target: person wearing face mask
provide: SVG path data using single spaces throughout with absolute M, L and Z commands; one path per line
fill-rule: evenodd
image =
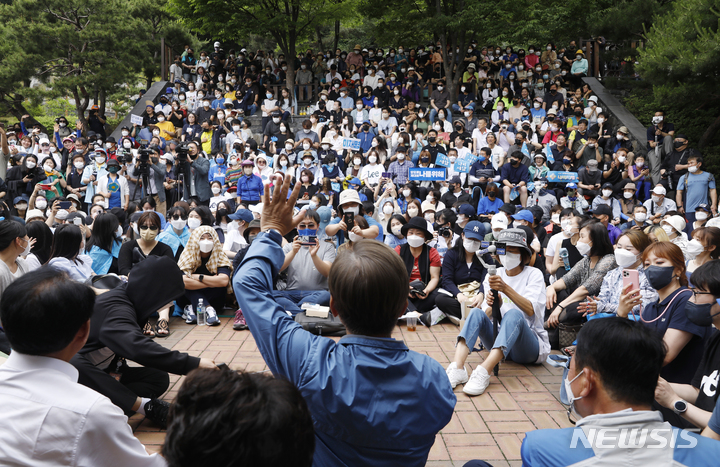
M 447 208 L 437 212 L 423 210 L 423 216 L 428 223 L 433 226 L 433 239 L 428 245 L 436 249 L 442 259 L 448 250 L 461 238 L 456 232 L 456 228 L 457 216 L 453 210 Z
M 667 191 L 661 184 L 657 184 L 653 189 L 651 193 L 651 199 L 647 200 L 643 203 L 648 213 L 648 217 L 647 221 L 659 225 L 666 213 L 678 210 L 677 207 L 673 200 L 666 196 Z
M 30 266 L 26 263 L 25 258 L 30 252 L 32 247 L 31 243 L 32 239 L 28 237 L 25 226 L 20 223 L 13 220 L 4 220 L 0 222 L 0 296 L 9 285 L 18 278 L 30 271 Z
M 169 246 L 172 251 L 174 260 L 177 261 L 189 239 L 190 235 L 190 230 L 187 225 L 188 219 L 185 209 L 179 206 L 174 206 L 167 211 L 167 225 L 165 229 L 157 235 L 157 240 Z
M 153 135 L 162 137 L 165 141 L 169 141 L 177 136 L 177 131 L 174 125 L 168 120 L 163 112 L 157 112 L 157 122 L 155 125 L 159 131 L 159 135 Z
M 463 392 L 471 396 L 483 394 L 490 382 L 490 374 L 495 366 L 509 356 L 513 362 L 524 364 L 543 363 L 550 353 L 547 332 L 543 328 L 545 282 L 541 271 L 529 265 L 533 255 L 526 232 L 522 229 L 509 229 L 500 233 L 498 241 L 506 244 L 506 253 L 497 257 L 502 265 L 494 276 L 486 275 L 482 285 L 483 300 L 480 306 L 471 310 L 457 339 L 455 355 L 446 372 L 453 388 L 464 383 Z M 477 366 L 469 378 L 464 364 L 478 338 L 490 352 L 481 365 Z M 500 313 L 502 317 L 497 336 L 493 336 L 492 307 L 500 299 Z M 498 298 L 492 292 L 497 290 Z
M 381 242 L 385 240 L 382 225 L 366 213 L 365 209 L 361 201 L 361 197 L 355 189 L 349 188 L 340 193 L 338 208 L 340 215 L 336 217 L 326 226 L 325 232 L 328 237 L 337 236 L 339 246 L 344 243 L 346 235 L 350 232 L 368 239 L 375 239 Z M 355 217 L 360 216 L 364 217 L 369 226 L 367 229 L 362 229 L 358 226 L 347 226 L 344 214 L 351 211 Z M 360 181 L 356 179 L 352 179 L 351 184 Z
M 249 205 L 255 205 L 259 203 L 261 195 L 264 193 L 264 187 L 261 178 L 253 173 L 255 163 L 251 160 L 246 160 L 241 163 L 243 174 L 237 181 L 237 196 L 245 203 Z
M 689 223 L 687 230 L 691 234 L 696 230 L 706 226 L 708 219 L 710 216 L 710 208 L 707 204 L 703 203 L 698 205 L 695 209 L 695 222 Z
M 550 281 L 552 282 L 562 275 L 566 272 L 562 258 L 558 257 L 559 261 L 555 263 L 555 259 L 560 249 L 565 247 L 568 251 L 569 267 L 574 266 L 578 261 L 582 259 L 582 255 L 577 250 L 575 246 L 579 237 L 579 225 L 582 221 L 580 214 L 571 209 L 563 209 L 554 215 L 553 224 L 557 221 L 557 226 L 559 231 L 546 240 L 545 251 L 546 270 L 550 276 L 555 275 L 555 279 Z M 572 220 L 577 216 L 578 220 Z M 564 271 L 557 271 L 562 268 Z M 552 234 L 548 231 L 548 235 Z
M 629 152 L 633 150 L 632 142 L 629 137 L 629 131 L 626 126 L 621 126 L 614 135 L 607 139 L 605 143 L 604 148 L 605 153 L 615 154 L 622 148 Z
M 471 221 L 466 224 L 462 231 L 462 241 L 456 241 L 454 246 L 445 255 L 442 266 L 442 289 L 451 294 L 439 293 L 436 298 L 436 305 L 444 315 L 450 319 L 456 325 L 460 323 L 461 315 L 461 303 L 469 309 L 478 307 L 484 299 L 482 285 L 486 272 L 484 267 L 475 254 L 479 249 L 486 229 L 478 221 Z
M 528 197 L 527 184 L 530 180 L 528 167 L 521 163 L 524 157 L 524 153 L 516 151 L 510 155 L 509 162 L 501 167 L 501 179 L 503 184 L 504 202 L 508 203 L 515 200 L 519 194 L 521 205 L 526 206 Z M 511 193 L 514 196 L 511 200 Z
M 402 234 L 401 229 L 407 222 L 404 216 L 399 214 L 392 214 L 388 219 L 385 229 L 386 234 L 385 236 L 384 243 L 394 249 L 398 246 L 403 245 L 407 243 L 407 238 Z
M 121 207 L 124 211 L 128 207 L 130 195 L 126 178 L 118 173 L 120 170 L 120 165 L 116 159 L 110 159 L 107 163 L 107 174 L 99 178 L 97 187 L 98 193 L 102 194 L 107 200 L 107 204 L 108 208 Z
M 642 204 L 638 204 L 634 206 L 634 207 L 630 215 L 628 222 L 620 226 L 621 230 L 624 231 L 629 229 L 636 230 L 644 230 L 648 227 L 653 225 L 647 222 L 647 210 Z
M 585 222 L 580 228 L 579 238 L 575 246 L 583 258 L 564 274 L 562 278 L 550 285 L 547 289 L 546 305 L 548 313 L 552 310 L 546 321 L 547 328 L 557 328 L 559 324 L 576 325 L 587 320 L 577 307 L 589 296 L 596 296 L 600 291 L 603 279 L 609 271 L 618 267 L 615 258 L 613 248 L 608 236 L 606 227 L 598 221 L 592 220 Z M 553 348 L 557 348 L 558 344 L 559 334 L 554 332 L 550 335 Z
M 123 230 L 116 216 L 109 213 L 97 215 L 92 225 L 92 235 L 86 243 L 86 249 L 89 255 L 92 259 L 92 268 L 95 273 L 100 275 L 111 273 L 118 274 L 119 270 L 118 260 L 122 239 Z
M 444 109 L 448 121 L 451 121 L 451 102 L 449 93 L 445 88 L 445 81 L 440 79 L 435 87 L 430 96 L 430 106 L 429 119 L 431 123 L 434 123 L 439 110 Z
M 656 242 L 645 249 L 642 256 L 645 273 L 650 284 L 658 293 L 658 300 L 642 308 L 638 315 L 633 315 L 630 310 L 641 302 L 640 291 L 632 288 L 631 284 L 623 288 L 617 312 L 619 317 L 640 321 L 662 335 L 668 352 L 663 362 L 661 377 L 669 383 L 689 384 L 694 377 L 712 330 L 707 325 L 701 326 L 688 319 L 693 313 L 686 313 L 686 306 L 693 293 L 687 286 L 688 282 L 683 254 L 679 247 L 668 242 Z
M 567 196 L 565 196 L 560 199 L 560 203 L 563 208 L 571 208 L 577 211 L 581 214 L 589 207 L 589 203 L 585 200 L 584 196 L 579 196 L 577 192 L 578 187 L 576 183 L 568 183 L 565 188 Z
M 672 215 L 664 219 L 659 223 L 669 238 L 670 242 L 678 246 L 682 251 L 686 259 L 690 259 L 688 251 L 688 245 L 687 236 L 684 232 L 686 227 L 686 223 L 683 217 L 678 215 Z
M 694 433 L 675 429 L 656 411 L 653 403 L 663 362 L 668 356 L 661 337 L 640 323 L 628 322 L 619 318 L 610 318 L 589 323 L 579 332 L 576 353 L 569 363 L 569 370 L 561 388 L 561 397 L 579 421 L 575 428 L 541 430 L 527 433 L 522 445 L 522 458 L 525 465 L 535 465 L 535 460 L 542 459 L 543 465 L 568 465 L 576 463 L 598 464 L 602 458 L 615 465 L 629 464 L 641 454 L 648 465 L 658 465 L 665 462 L 686 465 L 712 465 L 720 450 L 720 445 Z M 577 430 L 590 430 L 584 432 L 613 434 L 615 442 L 607 444 L 601 450 L 597 442 L 571 448 L 564 440 L 569 440 Z M 657 435 L 657 443 L 650 450 L 648 443 L 641 447 L 625 435 L 639 427 L 641 431 Z
M 713 216 L 718 215 L 718 210 L 717 191 L 715 187 L 715 180 L 713 174 L 703 171 L 703 156 L 694 154 L 688 157 L 688 173 L 680 177 L 677 187 L 676 201 L 680 214 L 684 214 L 688 222 L 688 234 L 694 222 L 697 207 L 701 205 L 709 205 Z
M 596 196 L 593 200 L 591 209 L 594 214 L 602 206 L 607 206 L 608 208 L 607 213 L 608 221 L 605 221 L 606 225 L 612 222 L 613 226 L 619 223 L 622 211 L 622 207 L 617 199 L 613 197 L 613 185 L 609 183 L 604 183 L 602 186 L 601 193 Z M 611 241 L 614 242 L 619 235 L 619 231 L 615 237 L 611 231 Z M 612 229 L 608 228 L 610 232 Z
M 106 162 L 107 157 L 104 150 L 96 150 L 92 157 L 92 161 L 84 168 L 81 183 L 87 187 L 85 194 L 85 203 L 91 203 L 93 197 L 97 191 L 98 179 L 108 174 Z
M 55 190 L 46 190 L 46 197 L 50 202 L 57 197 L 64 197 L 64 191 L 67 187 L 67 183 L 64 177 L 56 168 L 55 160 L 51 157 L 46 157 L 41 163 L 42 170 L 39 181 L 38 179 L 32 180 L 46 184 L 51 185 Z

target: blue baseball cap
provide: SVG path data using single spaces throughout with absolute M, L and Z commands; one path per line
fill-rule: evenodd
M 516 220 L 523 220 L 528 222 L 532 224 L 534 221 L 534 217 L 531 211 L 527 209 L 524 209 L 517 213 L 512 215 L 512 218 Z
M 577 184 L 573 182 L 569 183 L 566 186 L 567 189 L 577 189 Z
M 234 213 L 227 216 L 233 220 L 242 220 L 249 224 L 254 218 L 253 214 L 249 210 L 241 208 Z
M 469 204 L 464 204 L 459 207 L 458 213 L 467 216 L 471 216 L 475 214 L 476 213 L 474 208 Z
M 349 183 L 352 185 L 355 185 L 360 186 L 361 184 L 361 182 L 359 178 L 355 177 L 356 178 L 351 179 Z
M 485 233 L 485 228 L 481 222 L 475 221 L 471 221 L 464 227 L 463 233 L 466 238 L 474 240 L 482 241 L 484 237 Z

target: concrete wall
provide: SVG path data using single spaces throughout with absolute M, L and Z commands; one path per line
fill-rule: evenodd
M 583 78 L 583 82 L 587 83 L 598 98 L 598 105 L 602 108 L 604 113 L 610 118 L 615 130 L 621 126 L 627 126 L 634 148 L 635 155 L 641 154 L 645 155 L 647 152 L 647 128 L 631 113 L 595 78 Z

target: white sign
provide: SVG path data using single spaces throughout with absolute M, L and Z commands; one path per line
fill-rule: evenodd
M 136 125 L 142 126 L 143 124 L 143 117 L 138 115 L 131 114 L 131 124 Z
M 343 138 L 343 146 L 342 144 L 343 149 L 345 149 L 356 150 L 354 151 L 360 150 L 361 141 L 360 139 L 352 138 Z

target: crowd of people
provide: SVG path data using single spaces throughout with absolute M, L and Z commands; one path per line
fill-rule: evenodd
M 293 93 L 284 87 L 284 57 L 231 51 L 227 56 L 217 43 L 196 62 L 189 48 L 171 68 L 173 87 L 148 106 L 141 125 L 122 128 L 119 142 L 107 133 L 97 112 L 71 130 L 66 119 L 58 119 L 51 137 L 21 121 L 0 133 L 0 148 L 8 160 L 0 181 L 0 350 L 11 355 L 0 371 L 0 401 L 26 400 L 7 419 L 17 434 L 43 423 L 56 446 L 0 445 L 0 456 L 50 462 L 32 454 L 60 451 L 100 466 L 96 450 L 61 442 L 77 432 L 57 433 L 63 418 L 29 419 L 24 413 L 58 405 L 92 428 L 100 416 L 117 421 L 137 411 L 169 430 L 163 453 L 169 465 L 193 465 L 218 453 L 196 441 L 221 431 L 248 438 L 244 448 L 216 462 L 319 465 L 423 465 L 438 431 L 451 419 L 458 384 L 471 397 L 485 393 L 493 370 L 506 359 L 529 365 L 545 363 L 553 348 L 573 357 L 563 389 L 585 423 L 604 425 L 597 417 L 631 408 L 639 418 L 612 422 L 701 429 L 706 437 L 720 439 L 718 398 L 720 294 L 720 223 L 714 177 L 703 169 L 703 156 L 657 111 L 648 130 L 647 148 L 633 147 L 627 128 L 613 123 L 582 78 L 588 66 L 578 47 L 468 48 L 458 99 L 446 93 L 440 48 L 367 50 L 299 55 L 295 68 L 301 93 L 314 78 L 318 90 L 313 112 L 293 130 Z M 209 360 L 167 349 L 152 339 L 167 337 L 172 326 L 217 325 L 225 311 L 234 315 L 233 329 L 251 332 L 271 372 L 282 379 L 236 374 Z M 447 369 L 389 337 L 403 315 L 416 316 L 428 328 L 445 320 L 460 325 L 454 357 Z M 338 343 L 303 331 L 293 320 L 307 304 L 327 306 L 349 333 Z M 108 441 L 130 465 L 164 465 L 164 458 L 143 456 L 130 431 L 108 422 Z M 529 465 L 549 465 L 566 454 L 545 452 L 554 433 L 527 437 L 522 452 Z M 41 386 L 36 371 L 53 371 L 60 391 L 40 403 L 23 397 Z M 160 399 L 169 386 L 169 374 L 188 375 L 173 406 Z M 477 343 L 489 353 L 468 375 L 465 363 Z M 439 180 L 413 179 L 410 168 L 444 169 Z M 720 444 L 704 440 L 693 466 L 720 450 Z M 261 129 L 255 134 L 248 116 L 262 110 Z M 386 387 L 380 400 L 358 387 Z M 237 400 L 220 411 L 212 397 Z M 593 456 L 592 451 L 577 451 L 574 462 Z M 348 149 L 347 141 L 359 140 L 360 150 Z

